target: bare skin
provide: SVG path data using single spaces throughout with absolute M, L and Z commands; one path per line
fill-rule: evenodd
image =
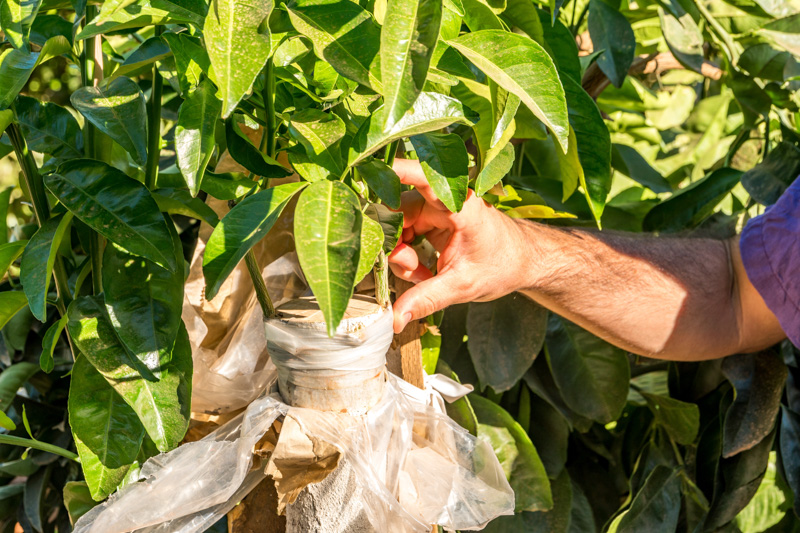
M 408 323 L 456 303 L 493 300 L 516 290 L 603 338 L 633 353 L 661 359 L 695 361 L 762 349 L 786 338 L 777 320 L 746 276 L 736 239 L 726 240 L 656 237 L 562 228 L 507 217 L 471 193 L 459 214 L 450 213 L 432 192 L 417 161 L 396 160 L 394 166 L 403 183 L 416 187 L 403 195 L 402 210 L 405 216 L 403 239 L 389 258 L 392 271 L 399 277 L 417 283 L 394 303 L 394 328 L 397 333 Z M 416 253 L 408 244 L 418 235 L 424 235 L 439 253 L 436 276 L 421 264 Z

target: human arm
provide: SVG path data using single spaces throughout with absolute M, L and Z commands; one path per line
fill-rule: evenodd
M 491 300 L 517 290 L 603 338 L 627 350 L 647 356 L 675 360 L 707 359 L 764 348 L 785 337 L 777 320 L 748 279 L 735 240 L 654 237 L 556 227 L 508 218 L 471 193 L 460 214 L 449 213 L 435 198 L 416 162 L 396 161 L 396 169 L 404 182 L 415 186 L 416 190 L 404 194 L 404 241 L 389 258 L 396 275 L 419 283 L 395 303 L 395 330 L 400 330 L 407 321 L 420 318 L 449 305 L 468 301 Z M 423 233 L 440 253 L 435 277 L 421 264 L 407 243 Z

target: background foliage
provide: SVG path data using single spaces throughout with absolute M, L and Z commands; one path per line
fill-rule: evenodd
M 234 0 L 156 0 L 85 2 L 0 0 L 0 168 L 9 188 L 0 194 L 0 366 L 0 521 L 2 531 L 69 531 L 73 519 L 134 478 L 142 461 L 179 444 L 188 425 L 192 358 L 180 316 L 185 259 L 191 254 L 200 222 L 215 226 L 203 262 L 209 299 L 241 259 L 256 269 L 250 250 L 295 200 L 295 236 L 301 265 L 332 329 L 356 285 L 376 265 L 378 288 L 400 221 L 383 206 L 397 207 L 402 186 L 390 167 L 395 155 L 420 159 L 430 184 L 450 210 L 459 210 L 469 187 L 510 216 L 614 230 L 728 237 L 774 201 L 800 171 L 797 87 L 800 80 L 800 6 L 792 1 L 750 0 L 565 0 L 540 4 L 526 0 L 310 0 L 248 4 Z M 517 515 L 493 521 L 486 531 L 796 531 L 800 501 L 800 410 L 794 382 L 799 371 L 796 349 L 786 343 L 769 351 L 702 363 L 662 363 L 628 355 L 516 294 L 494 302 L 455 306 L 428 319 L 423 339 L 426 369 L 456 376 L 479 391 L 452 405 L 450 415 L 472 432 L 491 441 L 517 495 Z M 202 201 L 210 196 L 236 205 L 222 221 Z M 273 186 L 289 173 L 287 165 L 303 180 Z M 257 283 L 262 308 L 270 313 L 269 297 Z

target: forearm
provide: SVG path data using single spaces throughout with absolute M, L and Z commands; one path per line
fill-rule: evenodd
M 742 307 L 737 286 L 737 270 L 732 261 L 729 243 L 712 239 L 658 238 L 559 228 L 521 221 L 518 254 L 523 259 L 519 266 L 522 291 L 536 301 L 607 340 L 632 352 L 652 357 L 675 360 L 697 360 L 714 358 L 762 346 L 747 346 L 753 342 L 743 335 Z

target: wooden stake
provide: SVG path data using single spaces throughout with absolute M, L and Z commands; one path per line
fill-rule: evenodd
M 391 350 L 387 356 L 387 363 L 389 370 L 411 384 L 419 388 L 424 388 L 424 372 L 422 364 L 422 351 L 420 337 L 420 326 L 418 321 L 411 321 L 401 333 L 395 335 L 394 343 L 400 350 Z M 414 285 L 410 282 L 395 277 L 395 286 L 398 297 Z

